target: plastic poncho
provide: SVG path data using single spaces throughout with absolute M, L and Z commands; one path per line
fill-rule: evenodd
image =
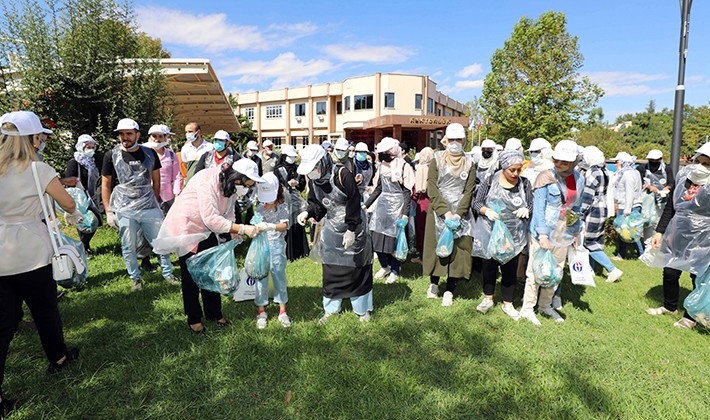
M 463 195 L 468 176 L 469 169 L 473 162 L 468 160 L 467 165 L 456 177 L 447 170 L 447 166 L 442 158 L 443 152 L 437 151 L 435 155 L 438 171 L 437 185 L 441 196 L 447 203 L 450 212 L 455 212 Z M 466 216 L 460 220 L 460 227 L 453 232 L 454 240 L 463 236 L 470 236 L 473 223 L 473 214 L 469 211 Z M 444 232 L 445 222 L 444 217 L 435 217 L 435 228 L 437 239 Z
M 699 323 L 708 328 L 710 328 L 710 268 L 705 273 L 696 279 L 696 287 L 686 298 L 683 304 L 687 310 L 689 315 L 695 319 Z
M 136 170 L 132 169 L 130 165 L 124 160 L 121 147 L 118 145 L 110 151 L 112 160 L 119 182 L 112 191 L 110 199 L 110 208 L 119 215 L 134 219 L 140 219 L 143 210 L 160 208 L 152 186 L 152 170 L 148 169 L 154 167 L 155 152 L 153 150 L 143 146 L 139 146 L 143 151 L 145 156 L 142 165 L 138 165 Z
M 401 183 L 392 181 L 389 176 L 378 176 L 382 191 L 378 198 L 374 204 L 375 209 L 372 214 L 369 224 L 369 228 L 372 232 L 376 232 L 393 238 L 397 236 L 397 231 L 396 222 L 403 214 L 403 210 L 410 199 L 411 192 L 405 188 Z M 402 170 L 393 167 L 392 170 Z

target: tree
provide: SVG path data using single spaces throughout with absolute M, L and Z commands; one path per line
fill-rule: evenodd
M 583 63 L 583 57 L 578 48 L 578 38 L 567 33 L 565 15 L 560 12 L 548 12 L 541 15 L 537 21 L 524 17 L 515 25 L 511 38 L 505 41 L 503 48 L 495 51 L 491 60 L 491 69 L 484 82 L 482 105 L 490 119 L 500 128 L 503 138 L 514 137 L 527 140 L 537 137 L 542 137 L 552 140 L 558 139 L 568 133 L 572 127 L 584 125 L 582 120 L 603 94 L 602 89 L 578 73 Z
M 162 48 L 159 40 L 153 40 L 137 31 L 131 5 L 127 3 L 119 4 L 114 0 L 65 0 L 60 6 L 53 0 L 10 0 L 1 0 L 3 9 L 0 18 L 0 65 L 5 73 L 11 74 L 15 80 L 5 84 L 0 96 L 0 105 L 3 110 L 28 109 L 37 113 L 48 127 L 55 129 L 57 139 L 48 143 L 45 159 L 56 168 L 63 167 L 74 151 L 73 145 L 78 134 L 87 133 L 95 137 L 103 150 L 110 149 L 115 142 L 113 127 L 120 118 L 129 117 L 135 119 L 146 130 L 151 124 L 164 122 L 169 123 L 169 104 L 166 80 L 162 74 L 159 59 L 167 54 Z

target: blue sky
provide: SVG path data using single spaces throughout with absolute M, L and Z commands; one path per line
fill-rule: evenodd
M 160 39 L 175 58 L 209 58 L 226 92 L 245 92 L 341 81 L 349 77 L 380 72 L 397 72 L 429 75 L 441 91 L 462 102 L 480 96 L 483 80 L 490 69 L 490 57 L 510 36 L 514 25 L 523 16 L 534 18 L 549 10 L 565 12 L 568 32 L 579 37 L 580 49 L 585 58 L 581 72 L 599 84 L 607 94 L 599 101 L 609 122 L 624 113 L 643 111 L 650 100 L 655 100 L 657 109 L 672 107 L 677 79 L 680 24 L 679 0 L 604 0 L 590 1 L 572 0 L 426 1 L 413 0 L 305 1 L 226 1 L 136 0 L 135 5 L 140 30 Z M 696 0 L 691 9 L 689 48 L 686 66 L 686 105 L 707 105 L 710 100 L 710 3 Z

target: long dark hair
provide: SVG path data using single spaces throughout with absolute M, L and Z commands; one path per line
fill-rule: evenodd
M 239 182 L 240 185 L 244 185 L 244 182 L 249 178 L 245 175 L 238 172 L 232 168 L 231 164 L 226 163 L 222 165 L 219 177 L 220 189 L 225 197 L 230 197 L 235 194 L 236 190 L 235 182 Z

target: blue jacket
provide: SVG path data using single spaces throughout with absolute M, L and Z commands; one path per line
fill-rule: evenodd
M 537 241 L 539 235 L 549 235 L 555 228 L 560 217 L 560 213 L 564 208 L 568 208 L 579 214 L 582 202 L 581 198 L 584 190 L 584 179 L 577 170 L 573 170 L 577 191 L 576 199 L 574 203 L 567 203 L 563 204 L 563 199 L 567 194 L 567 189 L 566 182 L 560 179 L 555 170 L 556 169 L 550 169 L 558 182 L 552 183 L 538 188 L 533 191 L 534 199 L 532 218 L 532 222 L 530 225 L 530 232 Z M 579 221 L 568 228 L 568 234 L 574 234 L 581 231 L 581 221 Z

